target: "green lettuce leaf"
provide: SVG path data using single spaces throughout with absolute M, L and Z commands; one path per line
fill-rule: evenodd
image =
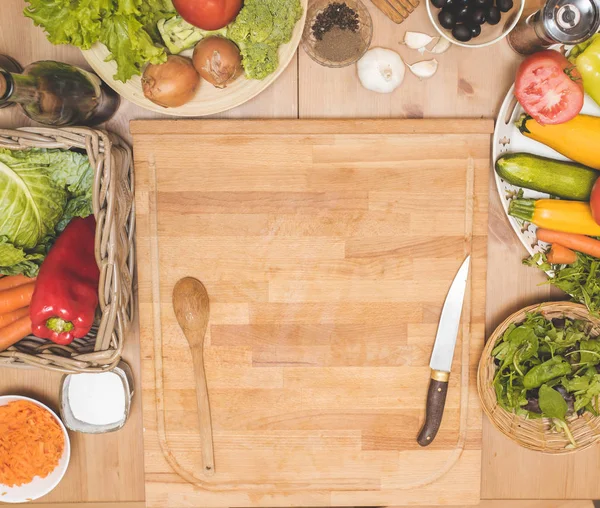
M 39 268 L 45 257 L 45 252 L 32 253 L 28 254 L 22 249 L 17 248 L 13 244 L 9 243 L 7 237 L 3 236 L 0 239 L 0 273 L 6 275 L 14 275 L 23 274 L 29 277 L 34 277 L 38 274 Z
M 135 75 L 140 75 L 143 67 L 146 63 L 158 64 L 166 62 L 167 56 L 164 48 L 155 45 L 151 37 L 144 29 L 142 24 L 135 17 L 119 14 L 115 14 L 104 19 L 102 23 L 102 33 L 99 41 L 105 44 L 111 54 L 107 61 L 116 60 L 119 69 L 113 78 L 125 82 Z
M 47 34 L 48 40 L 54 44 L 71 44 L 84 49 L 89 49 L 99 38 L 101 31 L 101 21 L 103 16 L 112 9 L 112 0 L 28 0 L 29 5 L 24 12 L 26 16 L 32 19 L 37 26 L 43 27 Z
M 140 74 L 143 66 L 148 62 L 157 64 L 166 61 L 166 53 L 162 47 L 155 46 L 153 42 L 160 42 L 160 36 L 156 26 L 158 20 L 176 14 L 171 0 L 26 0 L 29 4 L 23 13 L 46 31 L 48 39 L 54 44 L 71 44 L 86 50 L 98 41 L 104 43 L 111 53 L 110 59 L 116 61 L 118 68 L 115 78 L 124 81 L 135 75 Z
M 86 156 L 75 152 L 60 150 L 33 150 L 14 151 L 0 148 L 0 223 L 0 273 L 8 275 L 23 273 L 29 276 L 35 275 L 49 248 L 59 234 L 73 217 L 86 217 L 92 214 L 92 195 L 94 172 Z
M 36 165 L 9 166 L 0 160 L 0 188 L 4 189 L 0 197 L 0 236 L 6 236 L 16 247 L 25 248 L 34 248 L 42 238 L 53 232 L 55 226 L 62 216 L 67 203 L 67 194 L 66 190 L 57 185 L 45 171 L 43 167 Z

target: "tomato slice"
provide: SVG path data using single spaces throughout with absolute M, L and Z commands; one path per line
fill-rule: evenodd
M 583 85 L 581 76 L 577 69 L 559 51 L 547 50 L 532 55 L 523 61 L 518 70 L 515 85 L 515 94 L 518 100 L 528 114 L 541 124 L 558 124 L 567 122 L 577 116 L 583 107 L 584 97 Z

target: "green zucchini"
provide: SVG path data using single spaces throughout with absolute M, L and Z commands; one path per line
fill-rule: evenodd
M 510 153 L 502 156 L 497 160 L 495 165 L 497 174 L 508 183 L 525 188 L 542 192 L 565 199 L 583 201 L 588 201 L 594 184 L 600 174 L 599 172 L 577 163 L 553 160 L 548 158 L 526 153 Z

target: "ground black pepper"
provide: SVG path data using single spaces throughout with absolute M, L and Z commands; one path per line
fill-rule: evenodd
M 355 57 L 360 51 L 363 43 L 359 33 L 337 27 L 334 27 L 323 35 L 322 39 L 316 42 L 315 47 L 315 52 L 323 58 L 332 62 L 340 63 Z
M 321 41 L 324 35 L 335 27 L 353 32 L 357 32 L 359 27 L 359 14 L 345 3 L 337 2 L 331 2 L 324 10 L 318 14 L 312 27 L 313 34 L 317 40 Z

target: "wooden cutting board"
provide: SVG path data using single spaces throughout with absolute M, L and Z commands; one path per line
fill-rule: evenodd
M 132 123 L 136 168 L 137 235 L 145 440 L 146 499 L 149 507 L 214 506 L 293 506 L 439 504 L 475 504 L 480 499 L 481 417 L 474 375 L 484 340 L 489 156 L 492 120 L 209 121 L 137 121 Z M 434 444 L 420 449 L 415 440 L 422 422 L 429 377 L 428 364 L 442 305 L 453 278 L 467 253 L 473 253 L 472 271 L 443 423 Z M 216 475 L 203 477 L 192 360 L 187 343 L 177 324 L 171 301 L 172 286 L 185 275 L 203 281 L 211 298 L 211 315 L 206 341 L 205 359 L 213 423 Z

